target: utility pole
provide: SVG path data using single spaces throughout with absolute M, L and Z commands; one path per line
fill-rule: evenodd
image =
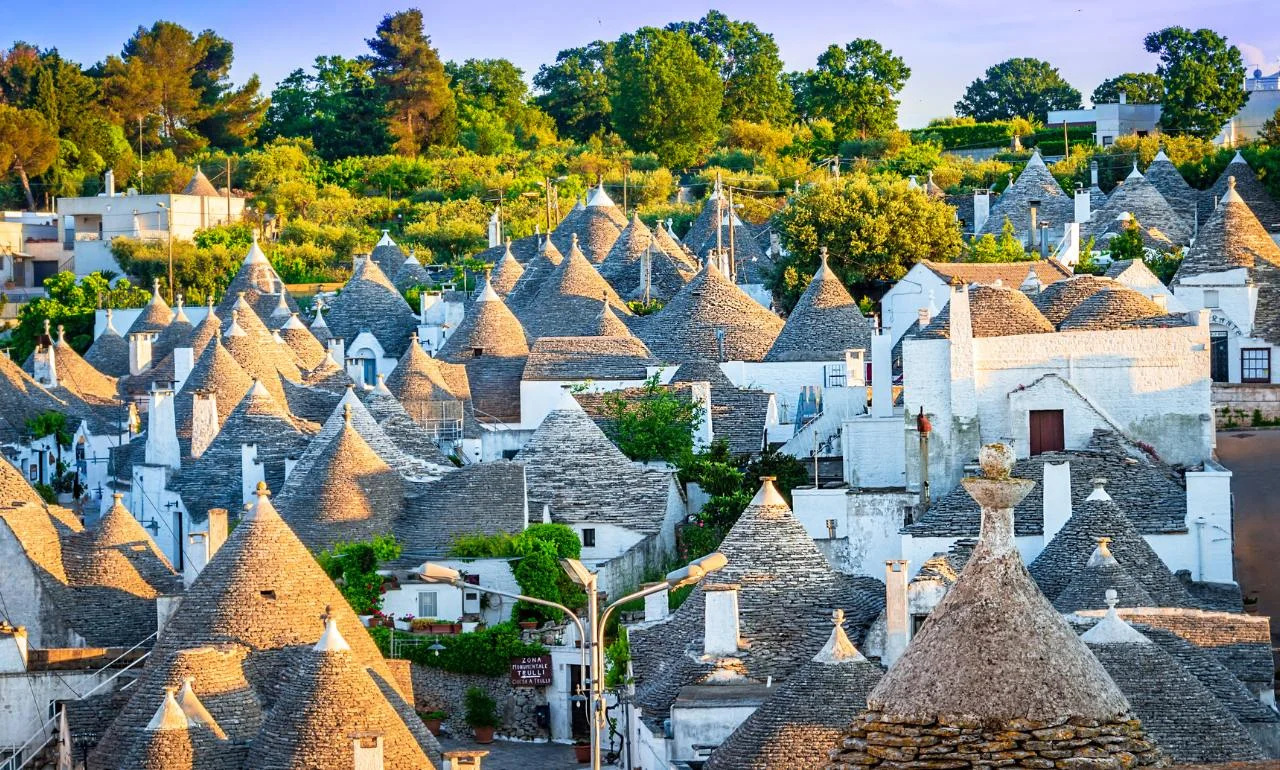
M 1068 132 L 1068 126 L 1065 118 L 1062 123 L 1064 140 L 1064 158 L 1070 155 Z
M 138 120 L 138 143 L 139 165 L 139 192 L 144 194 L 144 173 L 145 157 L 143 151 L 143 116 L 139 113 Z
M 629 176 L 629 162 L 624 162 L 624 178 L 623 201 L 623 215 L 626 216 L 628 212 L 628 198 Z
M 727 197 L 729 213 L 728 216 L 729 238 L 729 276 L 730 280 L 736 283 L 735 221 L 735 215 L 733 199 L 733 188 L 729 187 L 727 191 Z
M 225 172 L 226 192 L 227 214 L 227 224 L 231 223 L 232 212 L 231 193 L 231 159 L 229 154 L 226 158 L 226 168 Z
M 168 253 L 168 301 L 171 305 L 174 300 L 174 280 L 173 257 L 173 211 L 170 205 L 162 202 L 157 204 L 160 209 L 165 212 L 166 216 L 167 249 Z M 170 199 L 172 203 L 172 196 Z
M 545 208 L 546 218 L 546 231 L 549 235 L 552 229 L 551 214 L 551 189 L 549 177 L 544 177 Z

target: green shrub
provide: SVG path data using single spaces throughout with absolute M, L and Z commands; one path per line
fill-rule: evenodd
M 472 687 L 467 690 L 464 697 L 465 707 L 465 720 L 468 725 L 475 728 L 500 726 L 496 701 L 482 689 L 478 687 Z
M 378 564 L 400 557 L 401 547 L 394 537 L 388 534 L 376 536 L 368 542 L 338 542 L 330 549 L 319 552 L 316 556 L 317 562 L 330 578 L 337 582 L 341 580 L 338 588 L 356 613 L 362 615 L 372 614 L 382 606 L 381 586 L 383 582 L 382 576 L 377 573 Z

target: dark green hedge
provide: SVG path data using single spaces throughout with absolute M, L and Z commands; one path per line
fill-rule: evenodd
M 475 632 L 431 638 L 429 642 L 401 648 L 401 657 L 415 663 L 456 673 L 499 676 L 508 673 L 511 658 L 538 656 L 548 652 L 542 645 L 523 642 L 520 637 L 520 629 L 512 623 L 501 623 Z M 374 628 L 369 630 L 384 656 L 389 655 L 390 629 Z M 437 640 L 445 648 L 437 654 L 428 647 Z M 417 635 L 411 636 L 398 631 L 402 638 L 422 638 Z

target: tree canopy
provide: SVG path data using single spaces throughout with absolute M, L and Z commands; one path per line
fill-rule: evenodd
M 1032 58 L 1013 58 L 987 68 L 983 76 L 970 83 L 962 98 L 954 105 L 958 115 L 973 117 L 980 122 L 1004 120 L 1020 117 L 1033 121 L 1044 121 L 1049 110 L 1076 109 L 1082 107 L 1081 94 L 1062 77 L 1056 68 L 1047 62 Z
M 1161 104 L 1164 98 L 1164 84 L 1160 76 L 1152 73 L 1125 73 L 1104 81 L 1095 89 L 1090 98 L 1093 104 L 1118 103 L 1120 94 L 1124 94 L 1128 103 L 1149 104 Z
M 792 95 L 784 77 L 783 66 L 778 47 L 771 34 L 763 32 L 753 23 L 732 20 L 720 11 L 712 10 L 697 22 L 678 22 L 667 25 L 667 29 L 687 35 L 700 55 L 719 71 L 723 85 L 723 100 L 719 116 L 724 123 L 740 120 L 784 126 L 790 123 L 792 115 Z
M 1168 132 L 1182 132 L 1205 138 L 1214 137 L 1245 102 L 1246 95 L 1241 86 L 1245 73 L 1241 55 L 1237 48 L 1228 44 L 1226 38 L 1209 29 L 1192 30 L 1182 27 L 1170 27 L 1145 36 L 1144 48 L 1160 57 L 1157 74 L 1163 80 L 1164 94 L 1161 128 Z
M 385 16 L 378 26 L 374 37 L 366 41 L 372 52 L 371 71 L 377 84 L 385 90 L 389 130 L 393 138 L 396 151 L 404 155 L 416 155 L 431 145 L 451 143 L 457 136 L 457 105 L 442 63 L 424 30 L 423 13 L 416 8 Z
M 534 100 L 552 118 L 561 134 L 577 141 L 585 141 L 591 137 L 603 134 L 611 125 L 611 109 L 609 74 L 612 67 L 614 43 L 597 40 L 585 46 L 560 51 L 553 64 L 542 66 L 533 78 L 533 83 L 541 92 Z
M 299 68 L 290 73 L 273 91 L 263 130 L 263 138 L 269 140 L 279 137 L 306 137 L 311 139 L 317 154 L 328 160 L 354 155 L 374 155 L 386 153 L 391 145 L 384 106 L 385 93 L 373 78 L 369 60 L 349 59 L 337 55 L 316 57 L 312 74 Z
M 826 119 L 833 123 L 837 132 L 847 137 L 865 139 L 884 134 L 897 126 L 898 95 L 911 73 L 903 59 L 873 40 L 857 38 L 844 46 L 831 45 L 819 56 L 816 68 L 794 78 L 799 112 L 807 119 Z
M 612 89 L 613 122 L 618 134 L 636 150 L 655 153 L 673 166 L 691 165 L 713 145 L 717 137 L 723 89 L 719 74 L 698 53 L 687 35 L 663 29 L 646 27 L 620 37 L 614 52 L 615 77 Z

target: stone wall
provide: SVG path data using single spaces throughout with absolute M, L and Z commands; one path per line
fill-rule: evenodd
M 1280 386 L 1269 384 L 1240 384 L 1214 383 L 1212 387 L 1212 404 L 1217 428 L 1240 428 L 1259 427 L 1280 422 Z M 1256 425 L 1254 418 L 1255 409 L 1264 421 L 1263 425 Z
M 830 768 L 919 768 L 923 770 L 959 770 L 1010 765 L 1045 770 L 1128 770 L 1132 767 L 1154 765 L 1162 759 L 1159 750 L 1144 738 L 1138 720 L 1101 723 L 1095 720 L 1065 717 L 1049 721 L 1016 719 L 997 725 L 957 716 L 915 718 L 864 711 L 845 734 L 840 747 L 834 751 Z
M 502 725 L 496 732 L 504 737 L 522 740 L 549 740 L 549 728 L 539 727 L 535 715 L 535 707 L 547 704 L 546 687 L 514 687 L 507 676 L 495 677 L 457 674 L 416 664 L 412 665 L 415 707 L 420 712 L 438 710 L 445 711 L 449 716 L 445 723 L 446 729 L 454 735 L 465 735 L 471 732 L 465 721 L 465 692 L 472 687 L 481 687 L 497 702 Z

